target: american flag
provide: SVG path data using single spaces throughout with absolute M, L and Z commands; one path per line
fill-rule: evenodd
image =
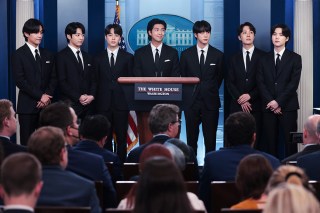
M 128 117 L 128 121 L 127 140 L 127 150 L 128 152 L 137 144 L 138 140 L 137 120 L 137 117 L 135 111 L 130 111 Z M 116 24 L 120 25 L 120 6 L 118 0 L 116 0 L 116 8 L 115 13 L 114 24 Z M 127 50 L 125 41 L 122 35 L 119 45 L 120 49 Z

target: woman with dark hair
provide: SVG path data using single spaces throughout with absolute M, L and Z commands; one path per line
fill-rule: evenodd
M 267 159 L 263 156 L 259 154 L 252 154 L 245 157 L 241 160 L 239 165 L 237 169 L 236 180 L 236 185 L 240 192 L 244 200 L 230 208 L 234 209 L 258 209 L 262 208 L 265 201 L 265 197 L 263 194 L 269 179 L 273 172 L 272 167 Z
M 137 186 L 135 202 L 134 213 L 138 213 L 169 212 L 184 213 L 193 212 L 192 206 L 188 198 L 183 178 L 180 171 L 173 162 L 166 158 L 160 157 L 155 157 L 146 161 Z

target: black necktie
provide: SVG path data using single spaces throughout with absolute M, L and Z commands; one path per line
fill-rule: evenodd
M 40 56 L 38 52 L 38 49 L 35 49 L 35 57 L 37 65 L 38 66 L 40 71 L 41 71 L 41 60 Z
M 76 53 L 77 53 L 77 57 L 78 61 L 79 64 L 83 71 L 83 64 L 79 54 L 80 54 L 80 53 L 79 49 Z
M 200 63 L 200 67 L 202 71 L 203 68 L 205 63 L 203 62 L 205 61 L 204 56 L 204 50 L 201 50 Z
M 250 52 L 248 51 L 246 51 L 247 55 L 246 53 L 246 72 L 248 72 L 250 63 Z
M 280 62 L 280 55 L 278 52 L 276 60 L 276 64 L 275 69 L 276 67 L 276 71 L 277 73 L 279 68 Z
M 110 63 L 110 67 L 113 71 L 115 65 L 114 60 L 114 55 L 115 54 L 111 53 Z
M 155 59 L 155 64 L 157 69 L 159 70 L 159 58 L 160 58 L 159 54 L 159 50 L 157 49 L 156 48 Z

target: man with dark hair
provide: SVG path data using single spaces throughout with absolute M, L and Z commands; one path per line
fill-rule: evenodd
M 258 151 L 253 148 L 255 142 L 256 136 L 255 130 L 256 126 L 254 118 L 251 114 L 244 112 L 237 112 L 232 114 L 226 119 L 224 129 L 225 127 L 225 138 L 227 147 L 221 149 L 217 151 L 213 151 L 206 154 L 204 161 L 204 167 L 202 173 L 200 177 L 200 196 L 204 202 L 209 213 L 211 206 L 211 200 L 210 185 L 211 181 L 234 181 L 237 167 L 242 158 L 250 154 L 261 154 L 267 158 L 270 162 L 273 168 L 273 169 L 277 168 L 280 164 L 279 160 L 272 156 L 266 153 Z
M 175 105 L 171 104 L 157 104 L 151 109 L 148 121 L 149 127 L 153 135 L 153 139 L 147 143 L 139 146 L 132 150 L 129 154 L 126 162 L 133 163 L 139 163 L 139 159 L 142 152 L 146 147 L 152 144 L 157 143 L 164 144 L 168 139 L 176 137 L 179 131 L 179 126 L 181 125 L 181 121 L 179 118 L 179 107 Z M 198 165 L 197 160 L 194 153 L 190 155 L 194 157 L 190 161 Z M 189 146 L 189 150 L 193 150 Z
M 61 100 L 69 100 L 76 113 L 78 117 L 82 119 L 88 114 L 92 112 L 93 108 L 93 103 L 92 103 L 95 98 L 96 88 L 96 83 L 95 76 L 92 70 L 91 71 L 92 61 L 91 56 L 83 50 L 80 49 L 84 41 L 85 35 L 85 28 L 82 23 L 76 22 L 71 22 L 66 26 L 65 30 L 65 34 L 68 44 L 68 46 L 62 50 L 57 54 L 57 73 L 58 75 Z
M 211 33 L 211 26 L 207 21 L 201 20 L 203 21 L 196 21 L 193 27 L 193 31 L 194 35 L 197 40 L 197 44 L 187 49 L 181 53 L 180 64 L 180 68 L 183 77 L 197 77 L 201 80 L 195 87 L 192 93 L 188 95 L 189 100 L 185 101 L 190 104 L 188 104 L 185 109 L 186 128 L 187 136 L 187 143 L 193 148 L 195 153 L 197 154 L 199 126 L 202 122 L 203 133 L 206 153 L 215 150 L 216 146 L 216 134 L 218 123 L 220 103 L 219 93 L 219 89 L 223 79 L 223 53 L 209 44 Z
M 300 80 L 302 65 L 302 60 L 300 55 L 287 49 L 286 45 L 289 40 L 291 35 L 290 30 L 285 24 L 276 24 L 271 29 L 271 35 L 274 49 L 261 59 L 258 67 L 257 78 L 258 85 L 262 102 L 263 116 L 262 126 L 264 127 L 265 139 L 263 145 L 265 146 L 263 150 L 271 154 L 282 158 L 297 152 L 297 145 L 291 143 L 290 132 L 297 132 L 297 111 L 299 108 L 299 104 L 297 92 Z M 282 152 L 278 151 L 284 149 L 284 157 Z M 285 141 L 281 140 L 285 137 Z
M 24 45 L 15 51 L 12 56 L 12 68 L 14 79 L 19 90 L 17 109 L 17 111 L 20 127 L 20 142 L 22 145 L 26 145 L 29 137 L 35 129 L 37 129 L 40 110 L 50 104 L 53 96 L 57 81 L 56 80 L 56 74 L 54 70 L 54 55 L 47 50 L 39 47 L 40 44 L 43 37 L 44 28 L 41 22 L 36 19 L 29 19 L 24 24 L 22 32 L 26 42 Z
M 119 44 L 122 36 L 122 29 L 120 25 L 116 24 L 108 24 L 105 29 L 105 38 L 108 45 L 106 49 L 95 58 L 94 63 L 95 71 L 97 75 L 97 80 L 98 86 L 96 98 L 96 103 L 97 113 L 106 116 L 111 123 L 111 128 L 109 132 L 105 146 L 108 150 L 113 151 L 112 146 L 112 138 L 117 140 L 113 142 L 115 146 L 114 150 L 123 162 L 125 161 L 127 154 L 127 142 L 128 116 L 129 110 L 125 98 L 118 98 L 126 96 L 121 86 L 117 80 L 120 77 L 132 76 L 133 59 L 133 55 L 119 48 Z M 112 136 L 115 135 L 115 138 Z
M 298 152 L 282 160 L 283 165 L 284 164 L 290 161 L 297 161 L 297 159 L 305 155 L 318 151 L 320 151 L 320 140 L 317 134 L 317 125 L 320 121 L 320 115 L 316 114 L 308 117 L 307 121 L 304 123 L 303 134 L 303 141 L 304 149 L 300 152 Z
M 107 139 L 110 128 L 110 124 L 108 120 L 105 116 L 101 115 L 95 115 L 91 116 L 87 116 L 82 122 L 79 129 L 80 136 L 82 140 L 75 146 L 74 145 L 74 150 L 77 150 L 91 153 L 99 155 L 103 158 L 105 162 L 113 162 L 113 175 L 112 173 L 113 181 L 115 182 L 123 179 L 121 170 L 122 166 L 121 162 L 118 156 L 112 152 L 103 148 Z
M 37 158 L 32 155 L 28 153 L 17 153 L 12 155 L 5 159 L 1 166 L 1 187 L 0 185 L 1 196 L 4 201 L 4 212 L 20 212 L 33 213 L 43 185 L 42 178 L 42 174 L 41 165 Z
M 102 157 L 94 154 L 75 150 L 72 148 L 79 140 L 79 134 L 78 130 L 77 117 L 73 109 L 69 107 L 69 106 L 62 102 L 58 102 L 52 104 L 45 109 L 41 113 L 39 122 L 40 126 L 52 126 L 60 128 L 64 133 L 64 137 L 67 144 L 68 156 L 68 165 L 66 169 L 75 173 L 81 176 L 89 179 L 94 181 L 98 181 L 102 180 L 104 187 L 104 193 L 108 200 L 108 202 L 104 204 L 107 207 L 115 207 L 116 192 L 112 183 L 111 177 L 109 172 Z
M 154 18 L 148 22 L 147 28 L 148 40 L 151 42 L 135 51 L 134 62 L 133 75 L 137 77 L 176 77 L 180 76 L 178 56 L 178 51 L 175 49 L 167 45 L 163 42 L 167 26 L 166 22 L 160 19 Z M 139 141 L 141 145 L 148 141 L 152 138 L 147 122 L 149 116 L 149 112 L 137 112 L 138 131 L 139 135 Z
M 266 53 L 259 49 L 254 46 L 254 42 L 256 31 L 255 27 L 249 22 L 244 22 L 246 23 L 241 24 L 237 30 L 238 38 L 241 42 L 242 46 L 242 50 L 238 52 L 232 56 L 229 63 L 228 72 L 226 81 L 227 87 L 231 96 L 230 113 L 241 111 L 247 112 L 252 114 L 255 118 L 256 124 L 256 133 L 257 137 L 255 145 L 259 148 L 260 147 L 261 127 L 261 104 L 256 78 L 257 68 L 259 60 Z
M 42 171 L 43 173 L 43 188 L 38 201 L 37 205 L 56 206 L 91 206 L 91 212 L 97 213 L 101 212 L 98 199 L 95 188 L 94 183 L 69 171 L 64 171 L 68 163 L 68 153 L 65 142 L 63 131 L 56 127 L 51 127 L 42 127 L 35 131 L 31 136 L 28 143 L 28 150 L 39 159 L 43 167 Z
M 15 112 L 11 101 L 4 99 L 0 99 L 0 146 L 2 146 L 4 156 L 2 157 L 6 157 L 11 154 L 18 152 L 24 152 L 26 151 L 26 147 L 18 145 L 10 141 L 10 137 L 16 133 L 17 123 L 15 115 Z

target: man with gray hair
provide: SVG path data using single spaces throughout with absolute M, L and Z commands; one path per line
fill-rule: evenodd
M 304 149 L 300 152 L 298 152 L 282 160 L 282 164 L 290 161 L 296 161 L 298 158 L 311 153 L 318 151 L 320 151 L 319 136 L 317 135 L 317 124 L 319 123 L 320 119 L 320 115 L 315 114 L 308 117 L 307 121 L 304 123 L 303 136 L 303 141 Z M 320 129 L 318 129 L 319 132 L 320 130 Z

